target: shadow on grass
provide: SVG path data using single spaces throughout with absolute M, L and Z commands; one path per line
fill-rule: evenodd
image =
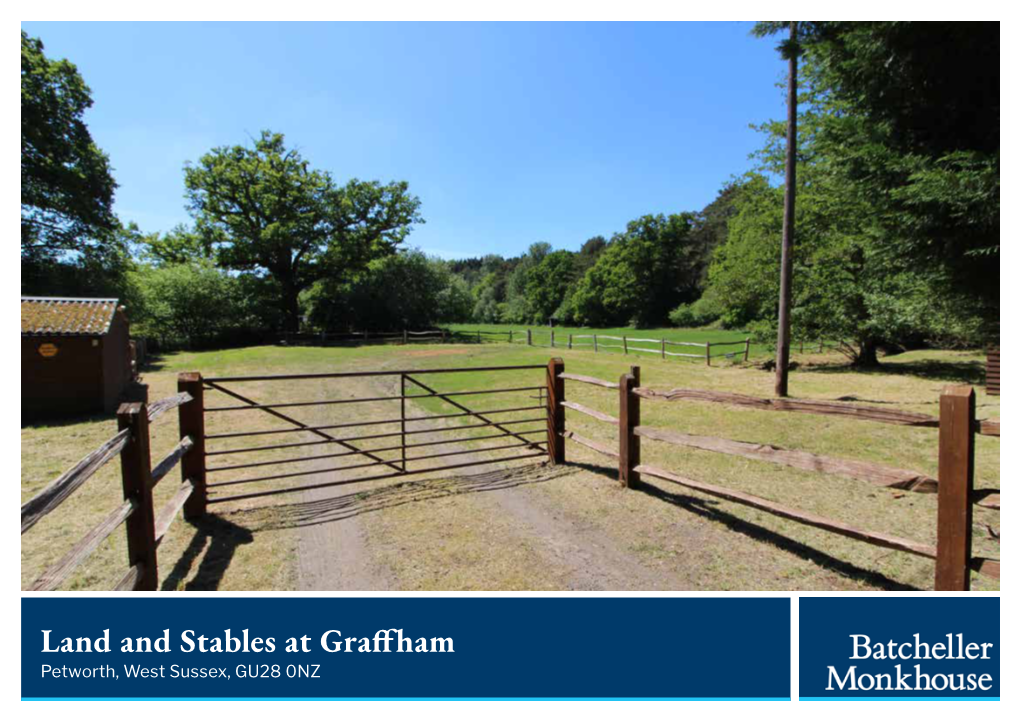
M 241 510 L 232 515 L 239 518 L 252 517 L 254 531 L 263 531 L 305 527 L 342 521 L 366 513 L 376 512 L 405 505 L 465 494 L 495 491 L 554 480 L 573 473 L 569 468 L 537 464 L 510 469 L 502 469 L 476 474 L 402 482 L 389 486 L 328 498 Z
M 769 543 L 782 550 L 802 558 L 841 575 L 883 590 L 896 591 L 921 591 L 916 587 L 901 583 L 880 573 L 861 568 L 797 541 L 790 539 L 775 532 L 739 518 L 720 509 L 718 501 L 706 500 L 682 493 L 674 493 L 645 482 L 641 482 L 632 489 L 668 503 L 712 521 L 721 523 L 731 530 L 745 535 L 757 541 Z M 617 476 L 614 471 L 598 465 L 583 463 L 570 464 L 617 481 Z
M 984 386 L 985 379 L 985 364 L 976 360 L 968 361 L 917 360 L 906 362 L 891 362 L 881 363 L 877 368 L 855 368 L 847 364 L 821 364 L 801 367 L 800 373 L 828 373 L 832 374 L 849 373 L 881 375 L 907 375 L 925 379 Z
M 191 522 L 196 531 L 191 541 L 162 583 L 162 590 L 217 591 L 227 569 L 232 561 L 238 546 L 253 542 L 253 533 L 248 529 L 237 525 L 219 516 L 208 515 L 200 519 Z M 184 581 L 200 557 L 199 565 L 194 578 L 186 583 Z
M 85 423 L 105 422 L 116 419 L 115 413 L 97 412 L 84 412 L 63 416 L 54 415 L 48 416 L 21 416 L 21 430 L 33 428 L 39 429 L 48 428 L 56 428 L 68 426 L 73 426 Z
M 141 365 L 138 373 L 143 374 L 147 372 L 158 372 L 162 371 L 166 368 L 167 362 L 165 353 L 162 352 L 158 353 L 152 353 L 148 354 L 145 360 Z

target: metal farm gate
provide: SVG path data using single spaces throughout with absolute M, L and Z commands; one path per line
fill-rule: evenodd
M 197 452 L 185 457 L 185 474 L 195 482 L 194 511 L 205 512 L 205 505 L 467 467 L 544 457 L 562 463 L 562 407 L 557 408 L 555 389 L 561 361 L 553 361 L 546 365 L 533 365 L 261 376 L 203 377 L 196 373 L 180 374 L 179 388 L 196 400 L 182 416 L 181 434 L 197 439 Z M 258 384 L 260 390 L 280 383 L 322 392 L 329 383 L 344 385 L 349 396 L 284 402 L 260 402 L 248 388 Z M 449 387 L 454 379 L 475 374 L 512 373 L 515 384 L 476 388 Z M 264 413 L 273 420 L 272 428 L 236 431 L 217 419 L 239 413 Z M 260 445 L 235 446 L 232 441 L 262 437 L 272 440 L 282 436 L 298 440 Z M 279 482 L 313 476 L 328 476 L 324 481 L 281 486 Z M 271 460 L 247 460 L 257 453 L 273 453 Z M 304 455 L 306 448 L 321 446 L 329 452 Z M 230 402 L 207 405 L 208 396 L 218 396 Z M 307 418 L 308 413 L 328 416 L 325 423 Z M 454 411 L 418 414 L 424 407 Z M 359 471 L 372 468 L 383 472 L 364 475 Z M 207 432 L 206 424 L 224 427 Z M 255 483 L 257 490 L 240 489 Z

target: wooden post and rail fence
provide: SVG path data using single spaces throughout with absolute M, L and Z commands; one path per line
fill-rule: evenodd
M 396 331 L 380 332 L 368 330 L 339 332 L 322 331 L 314 332 L 309 331 L 301 332 L 284 331 L 277 334 L 278 342 L 284 345 L 320 344 L 337 345 L 392 344 L 405 345 L 416 343 L 446 343 L 454 335 L 445 329 L 414 331 L 407 329 Z
M 127 541 L 127 571 L 113 589 L 120 591 L 153 591 L 158 589 L 157 549 L 183 506 L 187 517 L 195 517 L 205 511 L 200 501 L 204 495 L 203 479 L 192 472 L 202 466 L 203 439 L 200 425 L 196 428 L 193 422 L 196 412 L 201 413 L 201 392 L 197 397 L 185 390 L 153 404 L 127 403 L 121 405 L 117 413 L 118 432 L 21 506 L 21 530 L 22 536 L 47 515 L 55 510 L 100 469 L 116 457 L 120 457 L 123 502 L 76 542 L 64 556 L 45 570 L 27 590 L 36 591 L 56 590 L 121 525 L 125 526 Z M 175 407 L 178 411 L 181 434 L 179 443 L 153 467 L 151 460 L 150 443 L 150 424 Z M 179 463 L 182 470 L 180 487 L 158 512 L 154 509 L 152 491 Z
M 561 387 L 555 395 L 562 406 L 617 428 L 618 448 L 585 437 L 566 428 L 565 419 L 557 427 L 557 435 L 618 461 L 620 482 L 624 488 L 633 488 L 645 475 L 678 484 L 701 493 L 757 509 L 773 515 L 871 544 L 935 560 L 935 591 L 969 591 L 972 570 L 999 580 L 1000 560 L 972 556 L 973 505 L 999 511 L 1000 497 L 997 491 L 974 491 L 975 435 L 1000 436 L 999 420 L 976 420 L 974 389 L 968 386 L 949 387 L 941 394 L 939 416 L 837 402 L 778 398 L 761 398 L 731 393 L 692 389 L 662 391 L 641 387 L 639 367 L 634 366 L 615 383 L 588 376 L 564 373 L 562 361 L 557 360 L 558 377 L 615 391 L 620 396 L 618 417 L 569 401 Z M 843 476 L 888 489 L 924 493 L 937 493 L 937 542 L 934 546 L 857 527 L 746 493 L 696 480 L 641 462 L 641 438 L 743 457 L 795 468 Z M 809 413 L 900 425 L 939 429 L 938 478 L 869 461 L 848 460 L 772 446 L 690 434 L 642 425 L 641 400 L 660 401 L 703 401 L 773 411 Z
M 627 336 L 615 336 L 603 334 L 579 334 L 567 333 L 565 344 L 561 333 L 558 346 L 556 330 L 549 328 L 548 343 L 540 341 L 532 329 L 499 331 L 489 331 L 477 330 L 469 332 L 450 332 L 451 340 L 464 340 L 480 344 L 486 342 L 502 342 L 521 344 L 532 347 L 577 349 L 590 348 L 596 353 L 619 349 L 623 355 L 646 353 L 659 356 L 663 359 L 671 358 L 686 358 L 702 360 L 710 367 L 714 358 L 720 358 L 748 362 L 752 343 L 750 337 L 738 341 L 698 342 L 676 341 L 660 338 L 646 338 Z M 718 353 L 719 348 L 739 347 L 736 351 L 728 350 Z M 667 350 L 667 348 L 690 349 L 685 352 Z
M 710 367 L 714 358 L 725 358 L 732 361 L 749 362 L 752 341 L 750 337 L 737 341 L 711 341 L 707 342 L 675 341 L 662 338 L 641 338 L 630 336 L 615 336 L 595 333 L 583 335 L 568 333 L 566 343 L 557 344 L 555 328 L 550 328 L 548 342 L 540 342 L 532 329 L 499 331 L 476 330 L 472 331 L 456 331 L 441 329 L 418 331 L 407 330 L 384 332 L 355 331 L 339 332 L 284 332 L 279 334 L 279 341 L 286 345 L 299 345 L 309 343 L 345 345 L 377 343 L 405 345 L 418 342 L 446 343 L 459 341 L 480 344 L 488 342 L 506 342 L 553 349 L 558 347 L 570 349 L 592 348 L 595 353 L 621 349 L 623 354 L 646 353 L 657 355 L 663 358 L 685 358 L 702 360 Z M 812 352 L 816 343 L 818 352 L 841 347 L 839 342 L 799 340 L 799 352 Z M 989 382 L 990 392 L 997 393 L 998 366 L 996 350 L 996 361 L 990 360 L 989 374 L 995 376 L 995 383 Z M 731 348 L 735 346 L 739 349 L 716 352 L 721 348 Z M 669 351 L 668 346 L 688 350 Z
M 548 343 L 542 335 L 529 328 L 524 330 L 512 329 L 501 331 L 476 329 L 472 331 L 448 331 L 448 340 L 479 344 L 488 343 L 507 343 L 554 349 L 563 348 L 570 350 L 591 348 L 595 353 L 618 350 L 624 355 L 645 353 L 659 356 L 663 359 L 676 358 L 704 361 L 707 366 L 712 366 L 713 359 L 723 358 L 732 361 L 748 363 L 750 359 L 752 341 L 750 337 L 734 341 L 710 341 L 706 342 L 676 341 L 663 338 L 646 338 L 630 336 L 616 336 L 595 333 L 587 334 L 561 333 L 558 344 L 555 328 L 549 328 Z M 811 341 L 799 340 L 799 352 L 820 353 L 826 350 L 837 350 L 847 345 L 840 342 L 823 340 Z
M 564 361 L 554 357 L 547 364 L 485 367 L 204 378 L 198 373 L 180 374 L 177 394 L 148 406 L 138 403 L 123 404 L 117 413 L 118 433 L 22 505 L 22 534 L 55 509 L 110 460 L 120 455 L 123 501 L 31 585 L 28 590 L 55 590 L 122 524 L 127 534 L 127 570 L 115 590 L 155 590 L 158 586 L 158 548 L 181 508 L 190 520 L 205 515 L 212 504 L 483 465 L 542 458 L 553 464 L 564 464 L 566 439 L 616 460 L 621 486 L 633 489 L 645 475 L 836 534 L 935 560 L 935 590 L 968 590 L 972 570 L 998 579 L 1000 561 L 972 556 L 973 505 L 999 510 L 999 492 L 974 490 L 975 434 L 999 437 L 999 420 L 976 421 L 974 390 L 967 386 L 950 387 L 941 395 L 939 416 L 841 402 L 759 397 L 696 389 L 659 390 L 642 386 L 640 366 L 633 366 L 615 382 L 565 372 Z M 857 527 L 753 495 L 692 479 L 642 462 L 642 439 L 709 451 L 854 479 L 880 488 L 937 495 L 937 542 L 934 546 Z M 659 402 L 700 401 L 768 411 L 809 413 L 875 422 L 939 429 L 938 478 L 881 464 L 645 426 L 640 409 L 644 400 Z M 318 389 L 326 379 L 384 381 L 388 378 L 399 384 L 398 394 L 263 404 L 236 387 L 249 383 L 312 381 Z M 291 415 L 291 408 L 363 403 L 400 404 L 392 419 L 310 425 Z M 443 389 L 422 377 L 477 372 L 527 374 L 541 372 L 540 383 L 480 389 Z M 206 416 L 242 412 L 266 413 L 284 425 L 264 430 L 208 433 Z M 162 460 L 152 465 L 149 425 L 173 407 L 178 409 L 180 441 Z M 567 380 L 612 390 L 618 397 L 618 417 L 567 399 Z M 565 427 L 568 409 L 617 428 L 615 445 L 589 439 Z M 224 456 L 321 445 L 331 453 L 223 464 Z M 468 405 L 475 396 L 537 393 L 538 400 L 479 410 Z M 179 463 L 182 482 L 172 498 L 157 512 L 151 491 Z M 222 440 L 254 437 L 271 438 L 279 434 L 297 434 L 314 439 L 245 447 L 215 447 Z M 331 473 L 329 480 L 235 493 L 238 486 Z M 279 473 L 272 467 L 335 458 L 362 462 L 351 465 Z M 409 404 L 421 400 L 453 408 L 454 413 L 409 414 Z M 375 468 L 383 473 L 336 479 L 336 472 Z M 206 405 L 210 393 L 236 401 L 236 405 Z M 419 423 L 454 419 L 452 426 L 422 428 Z M 453 451 L 418 453 L 444 444 L 457 444 Z M 350 437 L 349 430 L 372 426 L 371 432 Z M 508 444 L 475 446 L 474 442 L 491 440 Z M 417 441 L 425 432 L 443 439 Z M 469 437 L 445 435 L 471 429 Z M 450 462 L 457 456 L 473 456 L 469 461 Z M 366 446 L 365 441 L 382 441 L 383 446 Z

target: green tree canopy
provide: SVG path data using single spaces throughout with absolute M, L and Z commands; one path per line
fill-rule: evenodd
M 680 303 L 696 299 L 699 292 L 699 273 L 695 268 L 696 249 L 689 241 L 694 222 L 693 213 L 649 215 L 630 222 L 626 231 L 615 236 L 577 286 L 571 301 L 572 315 L 576 320 L 591 325 L 617 325 L 630 322 L 640 327 L 664 323 L 670 311 Z
M 380 331 L 427 328 L 442 320 L 464 319 L 445 317 L 461 313 L 469 301 L 461 296 L 462 288 L 451 288 L 452 275 L 442 261 L 430 259 L 419 250 L 400 252 L 373 260 L 352 280 L 345 282 L 327 279 L 320 282 L 306 295 L 313 324 L 320 328 Z
M 140 235 L 135 245 L 142 258 L 157 265 L 171 265 L 213 259 L 212 248 L 207 239 L 184 224 L 179 224 L 166 233 L 154 233 L 147 235 Z
M 239 279 L 225 274 L 205 259 L 190 262 L 170 263 L 157 267 L 142 266 L 132 273 L 132 281 L 137 289 L 137 299 L 129 310 L 136 333 L 156 339 L 164 347 L 198 348 L 223 339 L 225 335 L 244 326 L 242 292 Z
M 547 253 L 538 264 L 528 269 L 527 274 L 525 292 L 528 321 L 535 323 L 546 323 L 555 316 L 569 288 L 576 278 L 577 267 L 574 254 L 566 249 Z
M 846 147 L 830 132 L 832 116 L 840 114 L 825 87 L 819 88 L 809 52 L 799 123 L 797 238 L 795 249 L 792 327 L 794 338 L 838 340 L 855 365 L 877 364 L 877 349 L 882 345 L 901 345 L 929 341 L 972 344 L 980 339 L 980 302 L 955 287 L 942 265 L 914 259 L 899 222 L 889 222 L 902 214 L 893 197 L 876 195 L 870 179 L 860 177 L 846 157 Z M 761 126 L 766 141 L 758 155 L 759 169 L 745 177 L 734 191 L 734 214 L 728 222 L 726 242 L 715 251 L 707 294 L 722 305 L 724 323 L 731 326 L 749 326 L 767 343 L 774 337 L 779 293 L 777 269 L 779 263 L 783 191 L 768 182 L 783 166 L 785 123 L 773 122 Z
M 998 315 L 999 284 L 1000 32 L 999 22 L 815 22 L 806 41 L 807 72 L 821 116 L 818 138 L 831 162 L 860 186 L 869 201 L 886 210 L 880 215 L 885 249 L 905 262 L 940 274 L 954 292 L 962 292 L 987 306 L 989 317 Z
M 408 192 L 407 182 L 350 181 L 339 186 L 328 172 L 313 169 L 296 149 L 287 149 L 283 135 L 264 131 L 252 146 L 217 147 L 185 169 L 186 192 L 197 230 L 215 250 L 216 261 L 225 268 L 270 276 L 279 285 L 281 305 L 290 330 L 297 330 L 300 323 L 299 294 L 322 278 L 340 280 L 352 277 L 372 260 L 393 253 L 420 218 L 420 201 Z
M 21 33 L 21 288 L 23 293 L 53 295 L 124 295 L 125 273 L 131 265 L 125 237 L 112 211 L 115 186 L 107 157 L 95 144 L 84 121 L 84 113 L 92 104 L 90 91 L 75 66 L 67 60 L 50 60 L 45 56 L 42 41 Z
M 32 260 L 50 259 L 66 251 L 83 251 L 108 244 L 118 225 L 111 207 L 116 186 L 112 177 L 107 156 L 96 146 L 84 121 L 84 113 L 92 104 L 91 92 L 74 64 L 65 59 L 51 60 L 45 57 L 42 40 L 30 37 L 23 31 L 21 35 L 21 237 L 22 257 Z

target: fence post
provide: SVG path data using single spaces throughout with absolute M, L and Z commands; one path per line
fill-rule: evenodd
M 640 438 L 634 433 L 634 428 L 640 424 L 640 397 L 632 391 L 640 385 L 640 367 L 632 365 L 630 372 L 621 376 L 619 386 L 619 481 L 624 488 L 633 488 L 640 480 L 640 476 L 632 469 L 640 463 Z
M 512 344 L 513 342 L 513 332 L 511 329 L 508 333 L 508 343 Z
M 188 520 L 205 515 L 207 506 L 207 496 L 205 458 L 204 404 L 204 388 L 201 374 L 192 371 L 178 374 L 178 392 L 186 392 L 191 396 L 192 400 L 178 407 L 179 429 L 180 438 L 191 436 L 193 446 L 181 459 L 181 476 L 182 482 L 192 481 L 194 489 L 184 506 L 184 515 Z
M 598 335 L 593 333 L 593 338 L 594 352 L 598 354 L 598 349 L 597 336 Z
M 548 364 L 547 383 L 547 448 L 549 456 L 549 462 L 553 464 L 565 464 L 565 409 L 562 404 L 565 392 L 565 380 L 559 376 L 564 372 L 564 361 L 559 358 L 551 358 Z
M 527 329 L 527 345 L 530 346 L 532 345 L 532 333 L 531 328 Z
M 555 348 L 555 332 L 552 328 L 550 331 L 551 343 L 551 348 Z
M 401 452 L 401 468 L 405 474 L 407 471 L 406 440 L 406 399 L 405 395 L 406 379 L 406 374 L 400 374 L 400 402 Z
M 626 355 L 628 355 L 628 348 L 626 336 L 622 336 L 622 340 L 624 353 Z
M 666 343 L 665 338 L 661 339 L 661 357 L 664 361 L 666 358 Z
M 709 366 L 711 365 L 711 357 L 710 353 L 711 343 L 706 341 L 705 348 L 705 353 L 706 365 Z
M 403 331 L 403 343 L 405 346 L 408 342 L 408 332 L 406 328 L 404 328 Z
M 937 546 L 935 591 L 970 591 L 970 566 L 972 539 L 972 501 L 974 470 L 975 412 L 975 394 L 971 386 L 953 386 L 945 389 L 940 397 Z
M 141 565 L 141 572 L 135 590 L 146 591 L 157 591 L 158 574 L 155 535 L 155 519 L 152 500 L 151 462 L 148 415 L 145 403 L 124 403 L 119 408 L 117 414 L 119 430 L 130 429 L 129 439 L 121 454 L 121 469 L 124 500 L 135 500 L 136 506 L 126 522 L 129 566 Z
M 749 358 L 750 339 L 749 337 L 745 339 L 744 363 L 746 363 Z
M 568 335 L 568 349 L 572 349 L 572 333 Z
M 480 330 L 477 332 L 477 336 L 478 344 L 481 344 L 482 342 L 482 334 Z
M 818 353 L 822 353 L 824 349 L 824 340 L 820 340 L 819 343 Z

